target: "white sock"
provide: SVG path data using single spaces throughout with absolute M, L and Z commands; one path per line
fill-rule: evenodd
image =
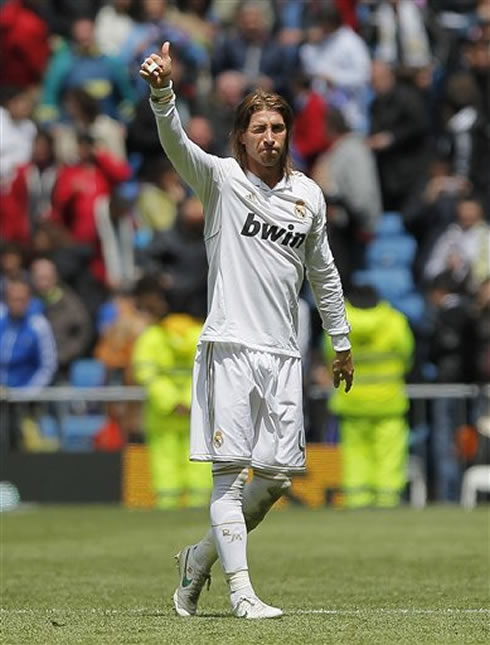
M 229 574 L 248 569 L 246 552 L 247 544 L 247 532 L 242 507 L 243 490 L 249 471 L 245 468 L 234 468 L 229 465 L 221 465 L 213 467 L 213 490 L 211 498 L 210 511 L 211 525 L 218 554 L 225 574 Z
M 271 475 L 261 471 L 255 471 L 253 479 L 245 484 L 243 495 L 243 513 L 248 533 L 254 529 L 263 519 L 272 506 L 287 490 L 291 483 L 287 476 L 280 474 Z M 200 569 L 209 571 L 218 558 L 213 530 L 211 528 L 204 537 L 196 546 L 193 551 L 193 556 Z

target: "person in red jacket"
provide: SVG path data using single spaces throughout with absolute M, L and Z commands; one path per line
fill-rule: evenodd
M 102 284 L 105 280 L 105 268 L 102 256 L 96 227 L 95 214 L 99 200 L 110 196 L 117 184 L 130 178 L 131 168 L 126 162 L 116 158 L 106 151 L 98 148 L 90 135 L 82 134 L 78 136 L 79 148 L 79 160 L 77 164 L 61 167 L 53 194 L 53 207 L 51 218 L 65 228 L 75 241 L 89 245 L 93 248 L 94 254 L 90 267 L 92 274 Z
M 51 203 L 52 193 L 57 177 L 59 169 L 55 159 L 53 138 L 47 131 L 39 131 L 34 140 L 31 160 L 17 167 L 11 185 L 3 195 L 0 205 L 0 221 L 1 237 L 23 244 L 29 243 L 33 232 L 39 222 L 44 219 L 48 218 L 51 211 Z
M 36 12 L 37 7 L 44 0 L 8 0 L 0 10 L 0 36 L 2 65 L 0 67 L 0 85 L 14 85 L 25 88 L 40 84 L 50 54 L 49 33 L 48 25 Z
M 317 157 L 328 149 L 331 143 L 327 127 L 327 120 L 328 106 L 324 97 L 311 89 L 311 81 L 304 75 L 300 74 L 296 77 L 294 85 L 295 93 L 294 106 L 295 110 L 294 125 L 292 140 L 293 148 L 297 156 L 296 162 L 307 171 L 311 169 Z

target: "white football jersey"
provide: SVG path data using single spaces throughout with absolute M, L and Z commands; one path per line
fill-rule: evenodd
M 168 157 L 181 177 L 193 189 L 204 205 L 205 221 L 204 235 L 209 265 L 208 286 L 208 314 L 200 339 L 207 341 L 237 343 L 253 349 L 299 357 L 298 341 L 298 296 L 306 270 L 325 329 L 332 338 L 335 349 L 344 350 L 350 347 L 347 335 L 350 329 L 346 319 L 341 285 L 328 242 L 326 230 L 326 206 L 322 191 L 317 184 L 298 171 L 286 176 L 272 189 L 251 173 L 243 171 L 235 159 L 216 157 L 205 152 L 188 138 L 181 124 L 175 105 L 175 97 L 170 86 L 167 103 L 149 102 L 155 114 L 161 143 Z

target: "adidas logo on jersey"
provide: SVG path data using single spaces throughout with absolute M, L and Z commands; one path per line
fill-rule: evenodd
M 284 246 L 288 246 L 291 248 L 299 248 L 304 242 L 306 238 L 306 234 L 294 232 L 294 227 L 291 223 L 285 228 L 272 225 L 262 222 L 255 218 L 253 213 L 249 213 L 240 234 L 249 237 L 255 237 L 260 234 L 261 239 L 268 240 L 279 243 Z

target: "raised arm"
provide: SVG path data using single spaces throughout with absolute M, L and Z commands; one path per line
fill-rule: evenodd
M 208 200 L 215 181 L 220 179 L 220 165 L 223 161 L 205 152 L 189 139 L 183 128 L 176 109 L 175 100 L 171 79 L 172 67 L 169 42 L 165 42 L 162 47 L 160 55 L 154 54 L 144 60 L 140 69 L 140 76 L 149 84 L 151 92 L 150 105 L 155 115 L 160 141 L 165 152 L 179 174 L 197 194 L 205 204 Z

